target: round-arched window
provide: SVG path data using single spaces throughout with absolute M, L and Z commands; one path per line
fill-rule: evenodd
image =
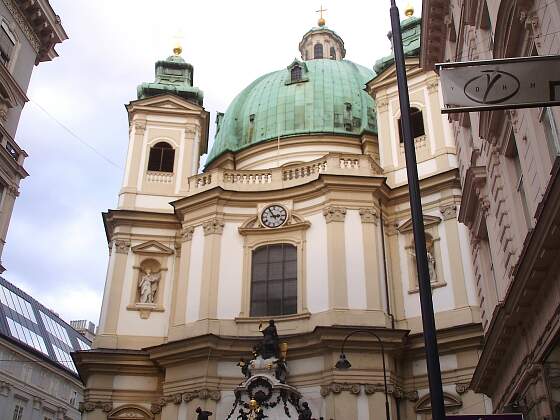
M 318 43 L 314 45 L 314 59 L 322 59 L 323 57 L 323 45 L 319 43 Z
M 148 165 L 148 171 L 173 172 L 175 151 L 171 145 L 165 142 L 159 142 L 150 149 Z

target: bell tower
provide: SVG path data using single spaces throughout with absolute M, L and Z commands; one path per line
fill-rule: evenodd
M 203 92 L 193 85 L 193 66 L 185 61 L 181 56 L 182 48 L 178 46 L 173 49 L 174 54 L 155 63 L 155 81 L 141 84 L 137 89 L 137 100 L 132 101 L 126 106 L 129 118 L 129 143 L 123 183 L 119 196 L 119 209 L 173 212 L 169 203 L 183 196 L 189 189 L 188 178 L 198 172 L 200 156 L 207 152 L 209 113 L 203 109 Z

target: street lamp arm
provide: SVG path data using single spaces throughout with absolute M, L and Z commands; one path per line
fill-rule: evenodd
M 374 337 L 379 343 L 383 354 L 384 352 L 384 347 L 382 341 L 379 336 L 371 331 L 363 329 L 359 329 L 361 330 L 357 330 L 353 331 L 346 336 L 343 341 L 342 345 L 341 352 L 344 353 L 344 350 L 347 340 L 352 336 L 359 333 L 365 333 L 370 335 Z

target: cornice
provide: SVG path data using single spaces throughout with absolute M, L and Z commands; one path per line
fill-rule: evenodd
M 423 0 L 422 5 L 422 18 L 420 58 L 420 64 L 423 69 L 428 70 L 434 70 L 434 64 L 444 61 L 444 56 L 447 39 L 447 31 L 445 19 L 449 12 L 449 0 Z
M 155 227 L 159 228 L 180 230 L 181 225 L 175 214 L 151 212 L 132 210 L 118 210 L 110 210 L 102 213 L 103 220 L 107 238 L 109 242 L 112 240 L 113 234 L 116 227 L 124 226 L 147 227 Z

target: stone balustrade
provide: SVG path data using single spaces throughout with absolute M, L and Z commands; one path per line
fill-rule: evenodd
M 256 186 L 261 185 L 268 190 L 281 189 L 307 183 L 317 179 L 321 174 L 367 176 L 381 176 L 381 167 L 367 155 L 341 154 L 331 153 L 322 158 L 309 162 L 266 170 L 234 170 L 217 168 L 209 172 L 189 177 L 189 192 L 193 194 L 219 186 L 227 190 L 246 191 L 254 191 Z
M 174 174 L 170 172 L 149 171 L 147 174 L 146 180 L 151 183 L 156 183 L 165 184 L 172 183 L 174 179 Z

